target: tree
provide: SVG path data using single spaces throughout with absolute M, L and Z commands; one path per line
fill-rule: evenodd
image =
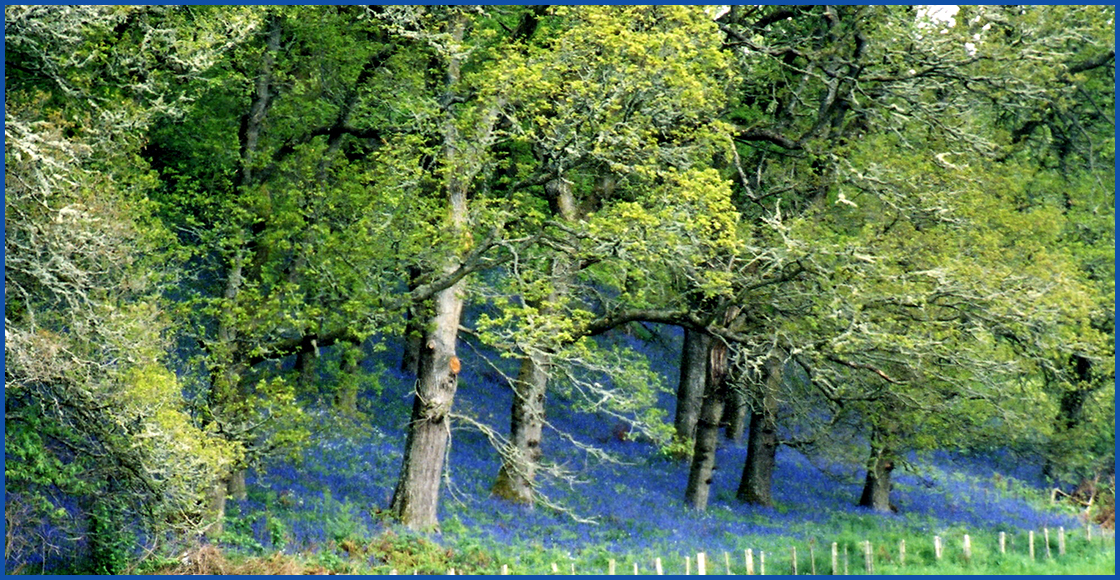
M 529 155 L 511 160 L 522 163 L 522 181 L 545 181 L 542 196 L 549 203 L 551 223 L 540 246 L 541 257 L 521 262 L 542 265 L 513 275 L 525 303 L 509 312 L 505 325 L 515 316 L 523 321 L 513 332 L 523 356 L 512 409 L 511 444 L 495 486 L 497 494 L 531 504 L 549 370 L 554 359 L 572 357 L 564 343 L 578 342 L 590 332 L 577 323 L 589 317 L 604 287 L 618 282 L 596 276 L 611 264 L 627 267 L 618 247 L 635 247 L 643 230 L 669 225 L 667 221 L 650 222 L 646 212 L 663 202 L 646 192 L 652 187 L 656 195 L 672 195 L 675 188 L 688 186 L 688 177 L 664 173 L 667 168 L 685 169 L 702 162 L 713 132 L 704 116 L 718 111 L 722 76 L 727 74 L 712 23 L 700 12 L 679 8 L 631 8 L 621 14 L 586 7 L 557 9 L 542 24 L 548 30 L 543 45 L 509 55 L 498 75 L 515 90 L 505 90 L 503 113 L 510 121 L 499 130 Z M 649 281 L 635 279 L 624 282 L 638 290 L 652 286 Z M 649 63 L 649 51 L 657 51 L 662 59 Z M 594 211 L 608 219 L 589 218 Z M 579 358 L 568 358 L 568 362 L 580 366 Z M 658 180 L 672 183 L 658 188 Z M 592 35 L 602 41 L 587 43 Z M 619 212 L 630 201 L 631 210 Z
M 784 342 L 783 347 L 810 372 L 825 402 L 882 398 L 883 387 L 842 392 L 834 381 L 822 381 L 821 373 L 836 365 L 837 378 L 858 370 L 871 383 L 885 380 L 892 393 L 914 377 L 930 374 L 894 355 L 882 358 L 851 355 L 883 348 L 866 346 L 861 350 L 808 356 L 832 332 L 847 338 L 857 317 L 829 331 L 823 321 L 857 302 L 869 313 L 879 306 L 863 297 L 878 292 L 877 286 L 899 275 L 885 271 L 852 279 L 843 272 L 868 271 L 859 262 L 895 263 L 918 274 L 914 259 L 936 244 L 903 244 L 891 249 L 863 236 L 878 229 L 880 237 L 897 235 L 896 224 L 912 222 L 918 232 L 947 223 L 947 211 L 962 211 L 951 219 L 986 220 L 985 212 L 1005 212 L 1007 208 L 964 206 L 929 189 L 901 186 L 921 173 L 903 172 L 902 167 L 926 172 L 965 166 L 963 157 L 975 153 L 972 168 L 997 155 L 998 138 L 987 132 L 988 102 L 1015 110 L 1043 92 L 1040 78 L 1018 76 L 1011 65 L 1023 48 L 997 40 L 987 45 L 965 35 L 992 28 L 976 17 L 932 35 L 941 25 L 912 10 L 871 7 L 762 7 L 732 9 L 719 17 L 730 47 L 743 50 L 742 62 L 758 74 L 746 77 L 739 108 L 732 111 L 738 141 L 750 147 L 735 158 L 744 215 L 777 223 L 778 211 L 768 211 L 765 202 L 781 195 L 782 224 L 795 224 L 802 219 L 835 224 L 834 235 L 789 228 L 783 236 L 804 248 L 805 275 L 792 279 L 775 305 L 785 314 L 755 328 Z M 1052 305 L 1033 303 L 1028 284 L 1011 282 L 1015 269 L 989 268 L 982 262 L 976 266 L 995 288 L 1007 283 L 1018 288 L 1007 304 L 970 300 L 954 309 L 975 308 L 988 314 L 986 332 L 1001 336 L 1012 322 L 1000 312 L 1015 301 L 1041 324 L 1052 324 Z M 1002 371 L 977 356 L 933 357 L 951 363 L 960 374 L 946 385 L 947 403 L 961 392 L 976 394 L 960 381 L 965 376 L 980 378 L 994 390 Z M 920 296 L 995 296 L 961 278 L 959 288 L 910 289 Z M 897 401 L 863 413 L 867 418 L 884 417 L 869 433 L 882 442 L 898 412 Z M 899 136 L 889 147 L 865 159 L 853 154 L 882 130 Z M 941 349 L 932 337 L 913 340 L 926 331 L 917 325 L 895 340 L 928 350 L 926 358 Z M 1063 36 L 1039 34 L 1031 39 L 1058 64 L 1071 61 L 1052 53 Z M 870 480 L 887 476 L 884 444 L 875 443 Z M 1005 227 L 1049 227 L 1040 213 L 1018 222 L 1003 213 Z M 1035 275 L 1036 290 L 1049 285 L 1042 260 L 1020 266 Z M 951 253 L 923 263 L 936 270 L 961 257 Z M 1023 11 L 1023 30 L 1035 30 L 1044 17 Z M 853 218 L 853 207 L 868 207 L 877 219 Z M 1005 259 L 995 249 L 979 259 L 997 264 Z M 922 416 L 949 408 L 926 402 Z M 889 296 L 908 295 L 897 284 L 885 290 Z M 914 155 L 904 161 L 890 152 L 902 148 Z M 989 175 L 972 174 L 974 182 L 998 182 Z M 1085 62 L 1108 62 L 1105 50 Z M 998 226 L 988 231 L 994 235 L 1015 237 Z M 938 146 L 961 156 L 951 162 Z M 904 313 L 896 311 L 879 320 L 886 323 Z M 895 50 L 902 38 L 910 42 L 906 50 Z M 963 111 L 972 124 L 955 122 Z M 871 243 L 846 253 L 841 247 Z M 1009 31 L 1017 28 L 1004 18 Z
M 40 519 L 70 533 L 60 542 L 67 552 L 77 549 L 73 538 L 89 533 L 90 570 L 118 574 L 130 555 L 131 534 L 142 530 L 158 538 L 164 531 L 191 532 L 201 527 L 201 494 L 239 451 L 196 423 L 181 397 L 181 385 L 167 366 L 169 346 L 165 334 L 173 325 L 162 310 L 161 292 L 177 273 L 165 265 L 167 234 L 152 218 L 148 193 L 155 183 L 139 155 L 143 129 L 157 117 L 179 114 L 177 82 L 200 74 L 221 55 L 221 45 L 235 36 L 222 19 L 172 8 L 77 7 L 60 10 L 9 5 L 6 9 L 5 294 L 5 466 L 9 561 L 23 561 L 28 552 L 55 543 L 56 537 L 27 545 Z M 197 43 L 178 42 L 162 31 L 188 24 L 198 29 Z M 77 501 L 77 512 L 66 511 L 67 499 Z M 52 554 L 41 553 L 44 567 Z

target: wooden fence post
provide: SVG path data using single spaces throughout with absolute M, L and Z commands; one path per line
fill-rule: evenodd
M 795 547 L 791 547 L 791 565 L 792 575 L 797 575 L 797 555 Z
M 689 556 L 686 556 L 686 570 L 685 575 L 690 575 L 691 573 L 691 560 Z
M 398 571 L 395 569 L 391 569 L 389 573 L 389 575 L 399 575 Z
M 616 573 L 616 563 L 614 559 L 609 559 L 608 571 L 608 575 L 615 575 Z
M 765 551 L 760 550 L 759 557 L 759 565 L 760 575 L 765 575 Z
M 1058 547 L 1058 554 L 1064 556 L 1066 552 L 1065 535 L 1064 526 L 1059 526 Z
M 503 564 L 501 568 L 501 572 L 500 575 L 509 575 L 508 565 L 504 564 Z
M 809 546 L 810 556 L 810 575 L 817 575 L 815 564 L 815 558 L 814 541 L 810 542 Z
M 1028 532 L 1029 548 L 1029 554 L 1032 562 L 1035 558 L 1034 533 L 1032 529 Z
M 1006 554 L 1006 533 L 1001 531 L 999 534 L 999 546 L 1000 554 Z
M 551 565 L 552 573 L 556 575 L 560 574 L 559 573 L 558 566 L 555 562 L 552 562 Z
M 873 567 L 872 544 L 868 539 L 865 543 L 865 569 L 867 574 L 873 573 Z
M 702 552 L 697 554 L 696 558 L 697 564 L 697 575 L 706 575 L 706 554 Z
M 939 561 L 942 557 L 942 544 L 940 536 L 934 536 L 935 559 Z
M 728 552 L 724 552 L 725 558 L 725 563 L 726 571 L 727 575 L 731 575 L 731 570 L 730 557 Z
M 970 538 L 969 534 L 964 534 L 963 539 L 963 551 L 966 562 L 970 562 L 971 560 L 972 554 Z
M 746 575 L 754 575 L 753 549 L 745 549 L 745 557 Z
M 831 548 L 831 565 L 832 575 L 839 575 L 838 556 L 838 546 L 837 542 L 833 542 Z
M 844 576 L 849 574 L 849 557 L 848 548 L 846 544 L 844 548 L 843 572 Z
M 1052 558 L 1050 545 L 1049 540 L 1049 535 L 1048 528 L 1044 527 L 1044 540 L 1046 551 L 1047 560 Z
M 905 557 L 906 553 L 905 544 L 905 540 L 901 539 L 899 543 L 899 563 L 900 567 L 905 566 Z
M 638 575 L 639 574 L 639 570 L 638 565 L 635 561 L 633 564 L 634 571 L 634 575 Z
M 656 574 L 659 575 L 663 575 L 663 570 L 661 560 L 660 558 L 655 558 L 655 566 Z

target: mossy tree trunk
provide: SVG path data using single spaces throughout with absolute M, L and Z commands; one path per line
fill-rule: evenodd
M 711 346 L 712 337 L 701 331 L 686 328 L 683 341 L 674 425 L 677 438 L 682 441 L 691 440 L 695 435 L 697 422 L 700 415 L 706 382 L 707 356 Z
M 530 355 L 523 358 L 517 379 L 514 384 L 514 398 L 511 408 L 510 443 L 505 452 L 501 468 L 492 489 L 494 494 L 507 500 L 531 505 L 534 500 L 533 486 L 537 469 L 542 455 L 541 438 L 545 415 L 544 405 L 548 381 L 548 364 L 544 355 Z
M 887 513 L 895 511 L 890 501 L 891 481 L 891 473 L 894 468 L 893 457 L 889 449 L 883 446 L 873 444 L 867 466 L 866 478 L 859 505 L 880 512 Z
M 713 340 L 707 356 L 707 377 L 699 416 L 697 421 L 694 450 L 686 492 L 686 503 L 695 509 L 701 511 L 705 510 L 709 499 L 710 488 L 715 467 L 715 453 L 719 439 L 719 426 L 726 397 L 725 393 L 728 355 L 728 345 L 721 340 Z
M 518 376 L 513 386 L 514 396 L 511 405 L 511 419 L 510 442 L 503 456 L 503 463 L 492 489 L 494 494 L 511 501 L 530 505 L 534 503 L 534 483 L 542 454 L 541 443 L 545 414 L 545 403 L 549 377 L 550 357 L 546 349 L 523 355 Z M 544 318 L 561 315 L 560 308 L 568 293 L 573 268 L 571 256 L 561 255 L 553 259 L 551 271 L 552 290 L 544 300 L 530 302 Z M 553 214 L 564 221 L 573 222 L 581 217 L 572 189 L 572 183 L 558 177 L 546 183 L 546 191 L 551 201 Z
M 778 441 L 776 412 L 776 399 L 774 395 L 782 380 L 782 362 L 776 358 L 771 358 L 766 365 L 764 375 L 758 383 L 757 401 L 750 414 L 750 424 L 748 433 L 747 456 L 741 480 L 737 492 L 737 499 L 747 503 L 765 506 L 773 506 L 772 485 Z

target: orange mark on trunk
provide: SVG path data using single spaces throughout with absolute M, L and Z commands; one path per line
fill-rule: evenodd
M 455 375 L 459 374 L 461 369 L 461 365 L 460 361 L 456 356 L 452 356 L 449 361 L 449 365 L 451 373 Z

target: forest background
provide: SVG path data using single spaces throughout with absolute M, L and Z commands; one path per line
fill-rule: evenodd
M 546 490 L 580 474 L 548 453 L 548 438 L 562 440 L 595 462 L 617 459 L 607 444 L 547 420 L 555 412 L 591 417 L 615 438 L 642 444 L 645 455 L 688 464 L 677 501 L 699 515 L 710 503 L 722 438 L 745 439 L 744 469 L 733 497 L 747 506 L 772 506 L 779 448 L 814 461 L 859 465 L 862 492 L 850 502 L 890 517 L 894 470 L 915 471 L 914 452 L 996 450 L 1038 465 L 1047 485 L 1099 507 L 1114 487 L 1114 9 L 1110 6 L 969 7 L 941 19 L 918 7 L 858 6 L 174 6 L 5 6 L 5 446 L 6 570 L 62 559 L 69 568 L 118 573 L 138 559 L 180 551 L 185 543 L 227 536 L 227 503 L 250 495 L 246 477 L 321 443 L 324 423 L 345 434 L 398 411 L 399 445 L 384 450 L 394 482 L 378 512 L 402 529 L 437 533 L 453 428 L 479 433 L 490 444 L 497 472 L 486 491 L 515 515 L 527 508 L 590 517 Z M 510 411 L 494 423 L 455 406 L 461 376 L 488 386 Z M 395 371 L 369 361 L 392 360 L 409 379 L 407 408 L 379 402 Z M 648 345 L 673 338 L 680 352 L 653 356 Z M 680 357 L 668 376 L 657 356 Z

